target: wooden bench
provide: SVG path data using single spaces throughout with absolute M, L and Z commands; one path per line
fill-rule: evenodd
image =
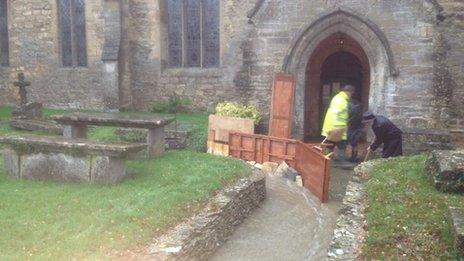
M 68 139 L 61 137 L 39 136 L 12 136 L 8 137 L 0 137 L 0 143 L 7 145 L 3 151 L 5 168 L 8 175 L 13 178 L 18 179 L 45 180 L 50 180 L 64 182 L 78 182 L 99 183 L 106 184 L 120 182 L 126 175 L 126 166 L 125 162 L 127 157 L 146 148 L 146 144 L 137 144 L 121 142 L 109 142 L 93 141 L 82 139 Z

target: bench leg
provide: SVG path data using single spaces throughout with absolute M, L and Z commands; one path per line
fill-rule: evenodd
M 63 136 L 67 138 L 79 138 L 86 139 L 87 137 L 87 126 L 85 125 L 66 125 L 64 129 Z
M 148 138 L 147 136 L 148 147 L 149 157 L 152 158 L 163 155 L 165 151 L 165 134 L 163 126 L 162 128 L 150 129 L 148 131 Z

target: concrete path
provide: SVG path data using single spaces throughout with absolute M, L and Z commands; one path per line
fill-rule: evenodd
M 318 260 L 325 259 L 335 225 L 344 192 L 352 171 L 334 168 L 331 177 L 331 201 L 327 204 L 320 204 L 318 200 L 305 189 L 298 186 L 294 183 L 277 177 L 267 177 L 267 198 L 262 207 L 255 211 L 237 230 L 224 246 L 219 249 L 211 259 L 215 261 L 236 260 Z

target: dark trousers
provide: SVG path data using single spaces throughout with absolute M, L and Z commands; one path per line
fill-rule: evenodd
M 384 158 L 396 157 L 404 155 L 403 154 L 402 147 L 402 136 L 401 134 L 396 134 L 396 135 L 389 137 L 386 141 L 385 139 L 383 149 L 382 156 Z

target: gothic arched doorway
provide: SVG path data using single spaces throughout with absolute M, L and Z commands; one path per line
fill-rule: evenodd
M 363 110 L 368 110 L 369 100 L 370 70 L 369 61 L 362 47 L 353 39 L 347 35 L 342 33 L 336 33 L 322 41 L 313 52 L 307 66 L 306 71 L 304 136 L 305 140 L 315 140 L 320 138 L 322 124 L 326 111 L 331 99 L 344 85 L 349 84 L 354 86 L 357 91 L 354 98 L 362 104 Z

